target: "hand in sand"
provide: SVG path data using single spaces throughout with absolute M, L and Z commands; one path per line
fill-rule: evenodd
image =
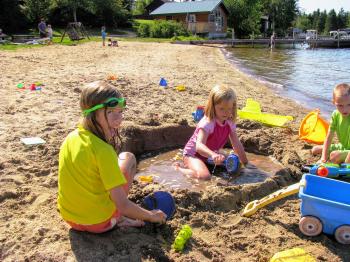
M 221 154 L 214 153 L 212 156 L 212 158 L 214 162 L 215 165 L 219 165 L 225 160 L 225 156 Z
M 152 210 L 150 211 L 152 214 L 149 221 L 153 223 L 160 223 L 162 224 L 166 222 L 167 215 L 162 211 L 160 210 Z

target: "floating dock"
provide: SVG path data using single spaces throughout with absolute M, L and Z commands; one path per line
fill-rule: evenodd
M 321 38 L 315 39 L 302 39 L 284 38 L 278 39 L 278 37 L 275 41 L 275 45 L 289 45 L 294 46 L 298 44 L 303 44 L 307 45 L 311 48 L 350 48 L 350 38 L 348 39 Z M 268 37 L 263 39 L 226 39 L 204 40 L 180 41 L 174 42 L 177 44 L 192 44 L 196 45 L 215 44 L 224 44 L 234 46 L 253 46 L 251 47 L 262 45 L 269 46 L 271 41 Z

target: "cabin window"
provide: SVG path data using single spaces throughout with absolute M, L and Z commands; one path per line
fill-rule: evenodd
M 197 22 L 196 21 L 196 15 L 194 14 L 189 14 L 188 18 L 188 22 L 193 23 Z
M 209 14 L 209 22 L 215 22 L 215 15 L 213 14 Z

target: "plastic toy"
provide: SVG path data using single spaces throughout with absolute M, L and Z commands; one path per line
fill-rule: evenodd
M 33 91 L 37 91 L 42 89 L 41 86 L 36 86 L 36 84 L 31 84 L 30 86 L 30 90 Z
M 256 101 L 250 98 L 249 97 L 246 101 L 246 105 L 242 110 L 238 110 L 238 114 L 241 119 L 248 119 L 258 121 L 264 124 L 271 126 L 276 126 L 280 127 L 284 126 L 287 122 L 293 120 L 293 116 L 285 116 L 277 115 L 273 114 L 263 113 L 262 114 L 260 104 Z
M 303 170 L 307 171 L 311 174 L 320 176 L 325 177 L 333 178 L 340 177 L 350 177 L 350 164 L 346 163 L 339 164 L 329 163 L 321 163 L 323 164 L 318 164 L 310 166 L 303 166 Z
M 308 174 L 304 174 L 303 178 L 306 182 L 305 185 L 300 188 L 299 195 L 301 202 L 301 218 L 299 223 L 299 227 L 302 233 L 307 236 L 317 236 L 322 232 L 329 234 L 334 235 L 337 241 L 342 244 L 350 244 L 350 200 L 349 196 L 350 188 L 350 183 Z
M 45 144 L 46 142 L 46 141 L 39 137 L 29 137 L 25 138 L 22 138 L 20 139 L 23 144 L 24 142 L 24 144 L 29 146 L 36 145 Z
M 296 183 L 296 184 L 291 185 L 286 188 L 281 189 L 259 200 L 255 200 L 247 204 L 242 214 L 242 216 L 249 217 L 256 213 L 258 210 L 272 203 L 288 196 L 299 193 L 300 183 Z
M 17 83 L 17 88 L 21 89 L 25 89 L 25 87 L 23 83 L 19 83 L 18 85 Z
M 153 182 L 153 176 L 151 175 L 147 175 L 149 176 L 139 176 L 139 180 L 142 182 L 151 183 Z
M 186 89 L 184 85 L 180 85 L 175 88 L 177 91 L 185 91 Z
M 317 144 L 323 144 L 324 141 L 328 131 L 329 126 L 328 122 L 321 118 L 319 114 L 320 114 L 320 110 L 315 110 L 311 112 L 302 120 L 302 121 L 300 125 L 299 132 L 299 138 L 307 142 Z
M 316 258 L 315 260 L 311 255 L 307 254 L 305 250 L 301 248 L 292 248 L 294 249 L 290 249 L 279 252 L 275 254 L 274 255 L 269 261 L 270 262 L 316 262 Z
M 224 160 L 223 165 L 224 165 L 226 169 L 229 174 L 233 174 L 237 172 L 238 171 L 240 166 L 240 162 L 238 156 L 235 154 L 231 154 Z M 207 162 L 212 165 L 214 165 L 214 162 L 212 158 L 208 158 Z
M 197 107 L 196 111 L 192 113 L 193 118 L 195 122 L 199 122 L 202 118 L 204 115 L 204 106 L 197 106 Z
M 161 78 L 159 84 L 160 86 L 167 87 L 167 81 L 163 78 Z
M 107 76 L 107 80 L 117 80 L 117 76 L 113 74 L 111 74 Z
M 143 203 L 146 209 L 151 210 L 158 209 L 163 211 L 167 216 L 167 220 L 171 219 L 176 210 L 175 203 L 175 202 L 171 194 L 167 192 L 163 191 L 157 191 L 153 193 L 144 198 Z
M 172 249 L 173 247 L 178 252 L 183 250 L 186 243 L 191 237 L 192 235 L 192 230 L 189 225 L 184 225 L 179 232 L 176 237 L 172 245 Z

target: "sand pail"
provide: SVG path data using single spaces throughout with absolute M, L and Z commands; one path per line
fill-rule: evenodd
M 300 125 L 299 132 L 299 138 L 307 142 L 317 144 L 323 144 L 324 141 L 328 131 L 329 125 L 329 123 L 325 120 L 320 117 L 320 111 L 318 110 L 314 110 L 309 113 L 302 121 Z

